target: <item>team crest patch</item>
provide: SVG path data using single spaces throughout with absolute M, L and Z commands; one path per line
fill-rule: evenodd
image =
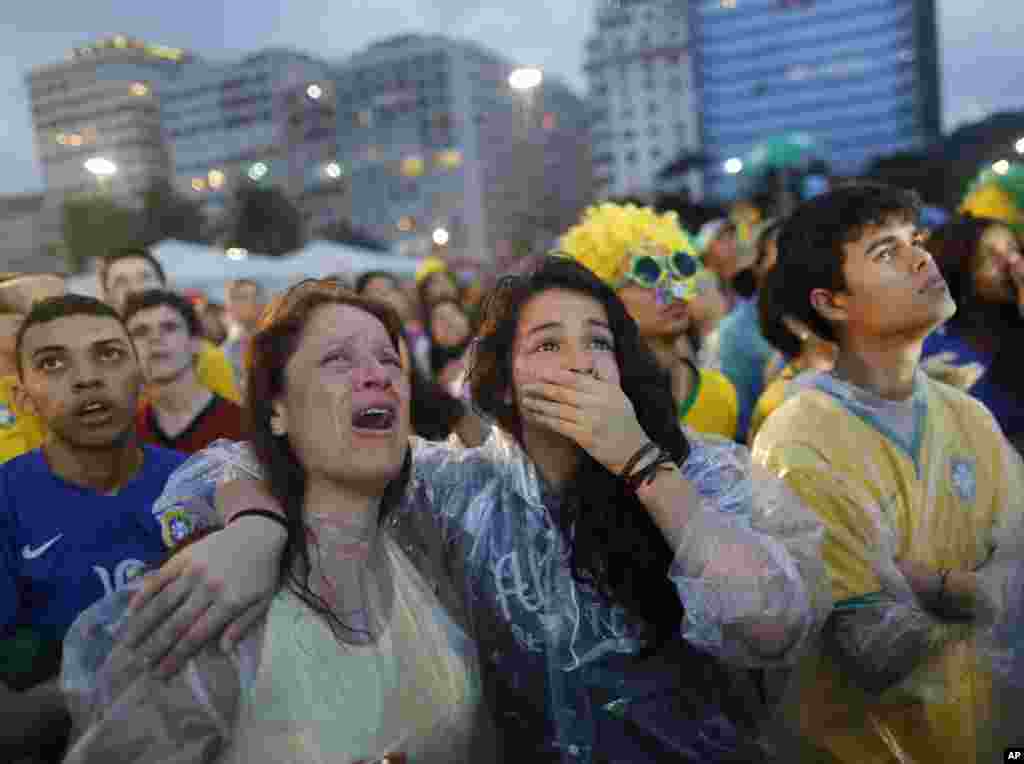
M 950 461 L 950 479 L 955 493 L 962 501 L 973 502 L 976 495 L 976 472 L 973 460 L 953 456 Z
M 5 429 L 13 427 L 16 422 L 16 418 L 12 410 L 8 407 L 6 405 L 0 404 L 0 429 Z
M 175 547 L 187 538 L 195 528 L 194 523 L 184 511 L 172 509 L 162 515 L 160 521 L 164 543 L 169 548 Z

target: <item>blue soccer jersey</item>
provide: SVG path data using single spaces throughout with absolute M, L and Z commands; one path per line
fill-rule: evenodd
M 136 476 L 115 495 L 105 495 L 66 482 L 53 474 L 39 448 L 0 466 L 0 640 L 23 628 L 31 629 L 40 639 L 61 641 L 75 618 L 102 597 L 121 588 L 148 567 L 158 565 L 168 553 L 159 522 L 151 514 L 152 505 L 161 494 L 171 473 L 184 462 L 185 455 L 145 444 L 143 466 Z

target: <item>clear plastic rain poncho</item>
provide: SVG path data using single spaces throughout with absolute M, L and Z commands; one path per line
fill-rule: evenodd
M 435 574 L 427 582 L 386 530 L 382 530 L 365 566 L 352 560 L 353 535 L 328 514 L 307 516 L 313 570 L 309 584 L 354 631 L 339 641 L 326 621 L 284 586 L 274 598 L 266 620 L 227 657 L 214 646 L 207 647 L 169 684 L 152 679 L 133 652 L 113 648 L 117 629 L 132 591 L 119 591 L 83 613 L 71 628 L 65 644 L 62 681 L 75 729 L 66 764 L 198 762 L 289 764 L 350 764 L 381 761 L 445 763 L 493 759 L 474 645 L 434 592 L 444 578 Z M 239 458 L 239 448 L 218 446 L 205 456 L 194 457 L 173 476 L 155 510 L 160 513 L 187 508 L 195 524 L 212 524 L 212 486 L 256 465 Z M 340 591 L 357 586 L 366 609 L 342 613 Z
M 823 550 L 833 587 L 835 613 L 824 633 L 822 651 L 805 665 L 798 695 L 799 725 L 809 742 L 849 764 L 993 761 L 1014 734 L 1006 703 L 1024 684 L 1022 601 L 1022 510 L 1024 506 L 1024 465 L 1003 436 L 993 418 L 976 400 L 919 372 L 910 401 L 885 401 L 826 374 L 810 373 L 794 379 L 792 398 L 769 418 L 754 443 L 754 460 L 780 475 L 823 519 L 827 532 Z M 978 594 L 973 615 L 943 610 L 916 594 L 896 561 L 914 562 L 931 571 L 973 572 Z
M 746 449 L 724 441 L 705 439 L 687 431 L 693 449 L 682 470 L 701 497 L 669 573 L 687 609 L 678 640 L 655 654 L 637 658 L 644 646 L 643 626 L 571 575 L 566 544 L 552 517 L 558 498 L 544 495 L 536 469 L 510 437 L 496 427 L 483 447 L 467 450 L 413 438 L 413 473 L 405 502 L 388 520 L 388 529 L 417 568 L 435 583 L 438 574 L 455 582 L 457 602 L 447 602 L 451 611 L 466 613 L 481 659 L 487 703 L 501 734 L 500 752 L 507 761 L 645 762 L 668 756 L 673 760 L 709 762 L 759 760 L 724 697 L 746 697 L 748 669 L 772 669 L 790 664 L 816 634 L 832 606 L 820 554 L 821 525 L 778 480 L 751 467 Z M 179 474 L 188 474 L 194 493 L 212 497 L 215 482 L 227 473 L 257 475 L 259 471 L 246 445 L 218 443 L 190 460 L 172 479 L 170 494 Z M 762 657 L 744 626 L 768 618 L 786 626 L 793 639 L 784 655 Z M 183 501 L 162 500 L 156 511 L 198 503 L 181 493 Z M 727 671 L 714 655 L 733 666 Z

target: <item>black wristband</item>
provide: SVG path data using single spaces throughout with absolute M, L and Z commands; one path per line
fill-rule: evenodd
M 659 447 L 652 441 L 648 441 L 631 457 L 619 474 L 619 476 L 629 480 L 631 471 L 640 460 L 651 451 Z
M 291 533 L 286 519 L 279 514 L 268 510 L 255 508 L 241 511 L 233 515 L 229 521 L 228 525 L 232 524 L 240 518 L 246 516 L 258 516 L 278 523 L 285 531 L 290 538 Z
M 628 482 L 630 489 L 634 492 L 642 485 L 649 483 L 660 468 L 667 464 L 674 464 L 675 462 L 671 455 L 665 451 L 661 451 L 657 458 L 644 468 L 629 478 Z

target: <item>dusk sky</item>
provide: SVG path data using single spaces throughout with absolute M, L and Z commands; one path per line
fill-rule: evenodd
M 119 33 L 164 45 L 187 48 L 208 59 L 232 59 L 266 46 L 292 47 L 330 60 L 341 58 L 382 37 L 404 33 L 440 33 L 474 40 L 517 62 L 533 64 L 568 81 L 581 95 L 586 91 L 582 68 L 583 43 L 592 28 L 594 1 L 511 0 L 472 3 L 465 0 L 295 0 L 278 6 L 249 0 L 181 0 L 156 3 L 137 0 L 64 0 L 54 3 L 6 2 L 0 31 L 0 194 L 41 189 L 41 179 L 35 158 L 24 76 L 30 68 L 63 58 L 72 47 Z M 1024 8 L 1019 0 L 939 0 L 944 120 L 947 128 L 1003 109 L 1024 108 L 1024 54 L 1021 49 Z

